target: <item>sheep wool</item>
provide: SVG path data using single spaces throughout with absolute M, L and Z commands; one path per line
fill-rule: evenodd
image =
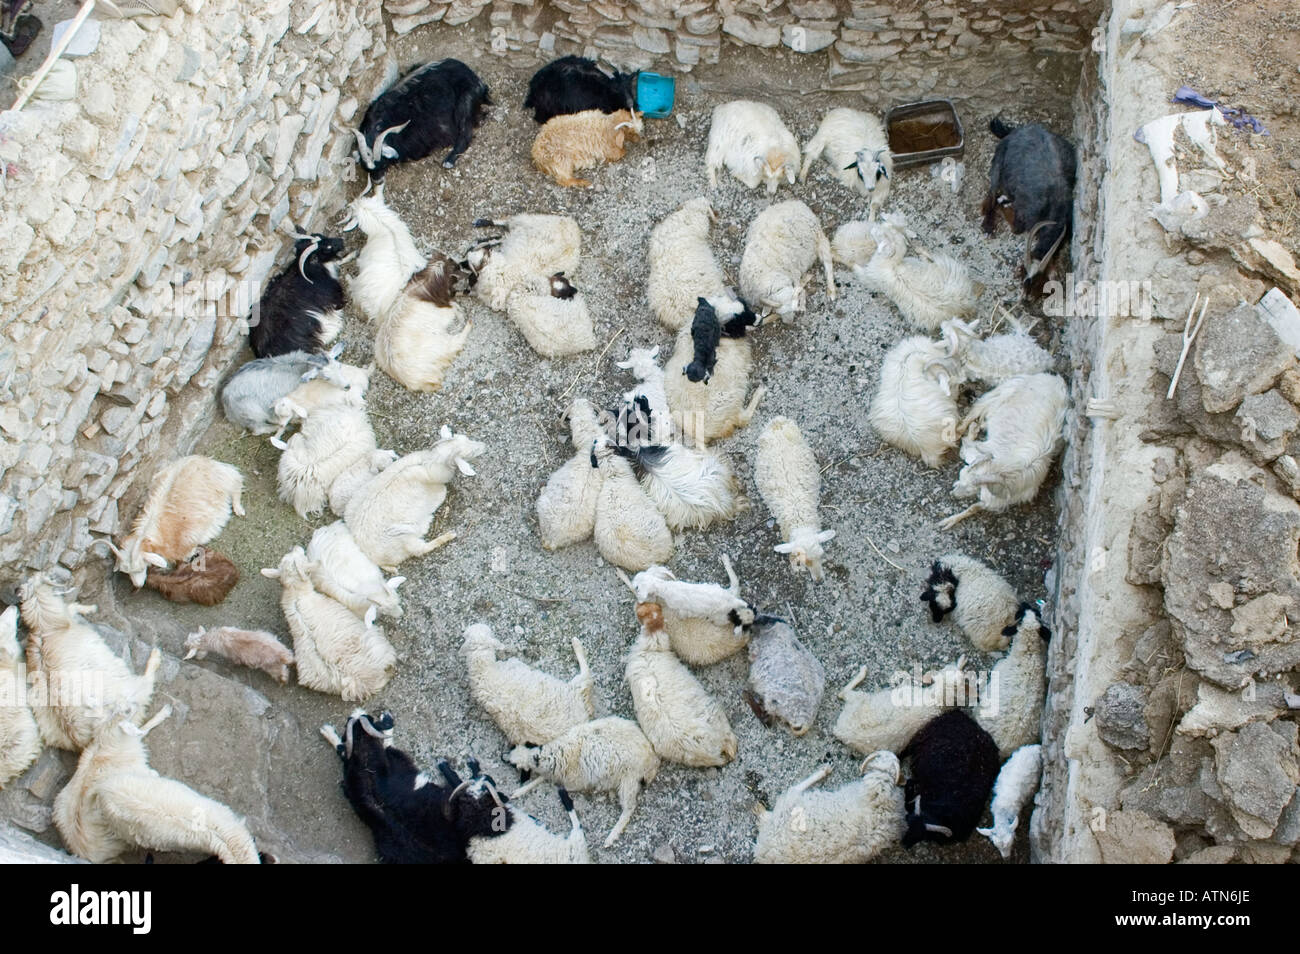
M 806 301 L 806 274 L 819 260 L 822 264 L 829 300 L 836 298 L 831 246 L 814 212 L 802 201 L 790 200 L 772 205 L 760 212 L 750 225 L 740 266 L 739 277 L 741 297 L 755 308 L 780 315 L 784 321 L 791 321 L 797 312 L 804 310 Z
M 289 438 L 281 455 L 277 470 L 278 492 L 281 500 L 289 504 L 305 519 L 318 515 L 327 504 L 330 490 L 336 480 L 359 464 L 367 465 L 379 453 L 365 406 L 335 405 L 310 415 L 298 433 Z
M 575 398 L 567 413 L 572 445 L 577 453 L 549 476 L 536 502 L 539 532 L 543 548 L 547 550 L 559 549 L 589 538 L 594 531 L 597 505 L 603 482 L 600 470 L 592 467 L 590 461 L 591 447 L 600 431 L 598 418 L 590 402 L 582 398 Z
M 977 833 L 989 838 L 1004 859 L 1010 856 L 1021 812 L 1039 785 L 1042 769 L 1042 748 L 1040 743 L 1019 747 L 1004 764 L 995 781 L 991 811 L 994 823 L 992 827 L 976 829 Z
M 920 600 L 928 603 L 933 621 L 938 622 L 951 612 L 953 620 L 975 647 L 985 652 L 1001 651 L 1010 642 L 1004 632 L 1015 620 L 1019 602 L 1012 587 L 989 566 L 981 561 L 960 553 L 947 553 L 935 561 Z
M 625 109 L 606 114 L 597 108 L 576 113 L 556 116 L 546 122 L 536 137 L 531 150 L 531 157 L 538 170 L 554 179 L 559 185 L 569 187 L 589 187 L 592 183 L 588 180 L 576 178 L 576 171 L 594 167 L 604 162 L 617 162 L 626 155 L 625 143 L 639 140 L 641 129 L 640 117 Z
M 708 242 L 710 227 L 716 219 L 716 213 L 707 197 L 699 197 L 688 201 L 658 224 L 651 233 L 648 254 L 649 275 L 646 288 L 649 305 L 661 323 L 675 332 L 691 324 L 699 298 L 722 301 L 728 294 L 723 274 Z
M 793 186 L 799 169 L 800 155 L 798 143 L 772 106 L 754 101 L 738 100 L 718 105 L 713 112 L 705 158 L 706 171 L 711 189 L 717 188 L 717 174 L 724 167 L 749 190 L 765 183 L 768 195 L 774 194 L 782 180 Z
M 1023 604 L 1014 624 L 1005 631 L 1011 642 L 1010 652 L 994 666 L 981 693 L 979 706 L 975 711 L 975 719 L 993 738 L 1002 759 L 1007 759 L 1017 748 L 1037 742 L 1041 734 L 1041 721 L 1047 686 L 1047 646 L 1051 632 L 1042 624 L 1038 611 L 1028 604 Z
M 904 792 L 900 786 L 901 774 L 898 757 L 891 752 L 874 752 L 862 763 L 862 778 L 833 791 L 809 791 L 832 773 L 828 765 L 781 795 L 771 810 L 760 816 L 753 860 L 759 864 L 865 863 L 899 840 L 904 830 Z
M 547 743 L 572 728 L 593 718 L 595 710 L 592 678 L 581 643 L 575 636 L 570 642 L 580 671 L 567 682 L 528 666 L 517 658 L 498 660 L 498 654 L 506 649 L 494 636 L 490 627 L 479 622 L 465 629 L 461 651 L 468 673 L 471 699 L 484 709 L 513 745 Z
M 792 626 L 777 617 L 761 616 L 756 619 L 748 649 L 750 664 L 748 684 L 745 697 L 756 714 L 765 725 L 777 720 L 789 727 L 794 736 L 802 736 L 812 727 L 824 692 L 826 679 L 824 667 L 816 657 L 798 638 Z
M 670 530 L 705 529 L 717 521 L 731 520 L 748 508 L 749 502 L 740 492 L 730 465 L 723 457 L 710 451 L 691 448 L 679 443 L 641 448 L 637 455 L 637 461 L 642 470 L 640 481 L 643 490 L 664 517 Z
M 18 607 L 9 605 L 0 615 L 0 790 L 35 761 L 42 749 L 40 732 L 32 712 L 26 703 L 27 669 L 23 652 L 17 640 Z
M 690 440 L 697 448 L 728 437 L 737 429 L 748 425 L 766 391 L 763 387 L 756 388 L 747 405 L 745 401 L 752 364 L 752 347 L 748 338 L 722 338 L 717 347 L 716 360 L 712 375 L 707 383 L 689 381 L 683 370 L 694 358 L 694 345 L 688 325 L 679 332 L 674 352 L 665 367 L 664 377 L 665 393 L 673 421 L 685 440 Z
M 596 344 L 594 326 L 584 297 L 560 272 L 548 277 L 538 275 L 529 277 L 509 295 L 506 313 L 532 348 L 542 357 L 549 358 L 568 356 L 593 349 Z
M 600 554 L 606 561 L 630 571 L 638 572 L 652 565 L 665 563 L 672 557 L 674 550 L 673 538 L 663 516 L 647 496 L 635 477 L 631 463 L 617 454 L 615 448 L 606 436 L 600 435 L 593 443 L 591 463 L 600 470 L 602 482 L 597 503 L 593 536 Z
M 776 417 L 771 420 L 759 437 L 755 468 L 755 482 L 769 509 L 778 522 L 783 542 L 774 548 L 779 553 L 788 554 L 791 567 L 796 570 L 807 569 L 815 582 L 823 579 L 823 544 L 835 536 L 835 530 L 821 530 L 818 508 L 821 485 L 820 474 L 813 452 L 797 425 L 787 417 Z
M 375 361 L 382 370 L 408 390 L 425 393 L 440 390 L 444 376 L 464 346 L 472 330 L 472 323 L 466 320 L 458 332 L 452 329 L 461 322 L 460 308 L 452 299 L 453 264 L 443 256 L 435 256 L 426 267 L 412 276 L 389 310 L 381 317 L 374 341 Z
M 889 350 L 882 363 L 878 386 L 872 399 L 868 420 L 881 439 L 913 456 L 919 457 L 928 467 L 940 467 L 950 452 L 958 446 L 960 417 L 953 392 L 962 379 L 960 365 L 950 357 L 944 344 L 922 336 L 914 336 L 905 339 Z
M 694 767 L 722 766 L 734 759 L 739 744 L 720 705 L 672 653 L 664 628 L 661 608 L 656 603 L 638 603 L 635 611 L 642 627 L 640 635 L 629 652 L 625 670 L 639 724 L 659 756 L 666 760 Z
M 892 686 L 869 692 L 856 691 L 869 670 L 864 665 L 856 675 L 838 694 L 844 705 L 833 729 L 834 735 L 857 752 L 865 754 L 880 750 L 901 752 L 914 734 L 933 718 L 951 707 L 972 704 L 977 700 L 976 672 L 963 672 L 965 656 L 953 664 L 919 678 L 904 674 L 907 678 L 895 680 Z

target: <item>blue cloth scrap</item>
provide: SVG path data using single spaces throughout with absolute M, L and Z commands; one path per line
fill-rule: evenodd
M 1177 91 L 1171 101 L 1203 108 L 1218 107 L 1223 116 L 1237 129 L 1250 128 L 1255 134 L 1272 135 L 1259 120 L 1237 108 L 1223 106 L 1184 84 Z

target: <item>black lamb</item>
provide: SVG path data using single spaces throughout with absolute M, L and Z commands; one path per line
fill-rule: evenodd
M 722 335 L 722 328 L 715 309 L 705 298 L 699 296 L 696 311 L 691 324 L 691 335 L 694 347 L 693 361 L 683 368 L 683 372 L 690 381 L 707 383 L 716 364 L 716 351 Z
M 911 739 L 899 755 L 911 759 L 911 773 L 905 787 L 907 814 L 903 845 L 908 848 L 920 841 L 951 843 L 967 840 L 979 822 L 991 795 L 1001 764 L 997 746 L 991 736 L 962 709 L 952 708 L 930 720 Z

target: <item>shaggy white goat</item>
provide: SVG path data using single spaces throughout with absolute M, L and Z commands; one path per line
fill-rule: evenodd
M 188 558 L 197 546 L 207 543 L 220 534 L 232 514 L 245 515 L 241 500 L 243 477 L 235 467 L 204 456 L 192 455 L 178 459 L 163 467 L 152 479 L 148 495 L 120 549 L 108 542 L 117 559 L 116 570 L 127 573 L 136 589 L 144 585 L 149 565 L 164 568 Z
M 716 363 L 707 382 L 691 382 L 683 371 L 694 359 L 694 343 L 688 326 L 678 333 L 674 353 L 665 366 L 664 377 L 665 392 L 673 421 L 683 438 L 702 448 L 709 442 L 726 438 L 737 429 L 748 425 L 766 391 L 762 386 L 756 388 L 747 405 L 745 401 L 752 364 L 752 347 L 749 338 L 721 338 L 716 349 Z
M 806 307 L 806 275 L 820 260 L 824 272 L 828 299 L 836 298 L 831 247 L 815 213 L 802 201 L 790 200 L 769 206 L 757 215 L 749 227 L 739 273 L 741 298 L 765 314 L 776 313 L 787 322 Z
M 0 615 L 0 790 L 33 763 L 42 750 L 40 732 L 26 698 L 27 688 L 25 656 L 17 640 L 18 607 L 10 605 Z
M 649 273 L 646 289 L 649 304 L 661 323 L 676 331 L 691 324 L 700 296 L 711 301 L 722 319 L 740 313 L 743 306 L 732 297 L 708 241 L 711 224 L 716 220 L 716 214 L 707 198 L 699 197 L 686 202 L 657 225 L 651 233 L 648 255 Z
M 549 477 L 536 502 L 539 532 L 543 548 L 549 550 L 558 549 L 586 539 L 592 535 L 595 525 L 597 504 L 603 482 L 598 468 L 591 467 L 591 446 L 601 431 L 595 410 L 585 398 L 575 398 L 566 414 L 570 428 L 572 445 L 577 452 Z
M 476 225 L 493 225 L 505 228 L 506 233 L 495 247 L 482 247 L 472 251 L 470 261 L 477 274 L 475 293 L 480 300 L 498 312 L 506 310 L 510 294 L 532 276 L 550 276 L 560 271 L 570 276 L 576 273 L 580 259 L 581 235 L 577 222 L 569 216 L 535 214 L 517 214 L 503 221 L 480 220 Z
M 922 460 L 927 466 L 940 467 L 949 452 L 958 446 L 960 417 L 953 392 L 962 381 L 960 365 L 944 344 L 922 336 L 911 336 L 892 347 L 883 360 L 878 385 L 871 404 L 868 420 L 881 439 Z
M 439 390 L 447 370 L 463 348 L 472 330 L 472 323 L 466 320 L 457 332 L 452 328 L 461 323 L 461 310 L 453 300 L 452 286 L 454 265 L 447 257 L 435 255 L 425 268 L 411 276 L 380 321 L 374 340 L 374 359 L 382 370 L 408 390 L 425 393 Z
M 717 188 L 717 172 L 725 166 L 737 180 L 751 190 L 764 182 L 768 195 L 774 194 L 782 180 L 793 186 L 799 167 L 800 155 L 797 141 L 771 106 L 753 101 L 738 100 L 718 105 L 713 112 L 705 159 L 710 188 Z
M 739 598 L 739 582 L 728 556 L 721 557 L 730 582 L 728 588 L 708 583 L 691 584 L 678 581 L 658 581 L 652 578 L 642 579 L 647 600 L 660 603 L 663 609 L 664 623 L 674 653 L 684 661 L 693 665 L 710 665 L 735 654 L 746 646 L 750 638 L 753 610 Z M 742 625 L 735 624 L 728 610 L 721 623 L 714 622 L 725 600 L 734 610 Z M 625 580 L 637 595 L 638 602 L 644 601 L 633 580 Z M 694 615 L 701 611 L 707 612 L 707 616 Z
M 808 791 L 832 773 L 828 765 L 779 796 L 771 811 L 760 814 L 754 859 L 757 864 L 864 863 L 898 841 L 905 830 L 904 803 L 901 770 L 897 756 L 889 751 L 873 752 L 861 765 L 862 778 L 833 791 Z
M 594 327 L 584 296 L 560 273 L 550 276 L 530 276 L 511 292 L 507 302 L 507 314 L 534 350 L 543 357 L 550 358 L 572 355 L 593 349 L 596 344 Z
M 979 338 L 973 325 L 954 319 L 943 324 L 944 335 L 954 353 L 960 356 L 965 378 L 996 385 L 1013 376 L 1035 374 L 1049 371 L 1055 362 L 1052 356 L 1037 343 L 1019 323 L 1012 318 L 1013 331 Z
M 777 521 L 783 542 L 773 548 L 779 553 L 788 554 L 791 567 L 797 570 L 806 568 L 815 582 L 823 579 L 823 544 L 835 536 L 835 530 L 822 530 L 818 509 L 821 486 L 820 473 L 812 450 L 795 422 L 785 417 L 776 417 L 770 421 L 758 439 L 755 466 L 755 482 L 765 502 Z
M 331 360 L 325 367 L 304 372 L 300 385 L 272 405 L 272 417 L 278 427 L 269 441 L 283 451 L 285 445 L 280 439 L 284 431 L 296 420 L 305 420 L 312 412 L 338 405 L 363 406 L 374 364 L 362 368 Z
M 731 520 L 749 507 L 749 501 L 741 494 L 729 462 L 713 451 L 692 448 L 676 442 L 662 445 L 641 447 L 636 453 L 636 461 L 641 469 L 640 486 L 662 514 L 670 530 L 705 529 L 717 521 Z
M 368 320 L 376 321 L 386 315 L 412 276 L 426 266 L 426 259 L 417 248 L 409 230 L 399 215 L 385 204 L 382 183 L 370 195 L 363 194 L 352 202 L 350 219 L 344 226 L 345 231 L 360 227 L 367 240 L 357 257 L 357 274 L 348 284 L 349 299 Z
M 965 265 L 951 256 L 941 253 L 926 253 L 925 258 L 905 257 L 907 245 L 903 230 L 884 221 L 872 225 L 871 234 L 878 246 L 866 266 L 853 266 L 854 274 L 868 289 L 889 298 L 908 322 L 922 329 L 935 332 L 946 320 L 972 315 L 985 286 L 971 281 Z
M 606 435 L 601 434 L 592 442 L 591 463 L 599 469 L 602 481 L 597 502 L 593 536 L 601 556 L 610 563 L 637 573 L 651 565 L 665 563 L 674 555 L 673 537 L 663 516 L 639 484 L 629 461 L 618 454 L 616 448 Z
M 22 618 L 28 630 L 26 650 L 28 674 L 41 681 L 48 705 L 32 705 L 32 711 L 45 744 L 75 751 L 85 748 L 116 715 L 125 714 L 138 721 L 151 699 L 162 654 L 154 647 L 140 676 L 132 675 L 124 660 L 113 653 L 97 632 L 81 616 L 96 611 L 94 606 L 67 602 L 46 583 L 32 578 L 19 587 Z
M 552 833 L 533 817 L 507 803 L 504 808 L 509 814 L 509 828 L 500 835 L 470 837 L 467 854 L 472 864 L 589 864 L 590 858 L 586 839 L 571 798 L 562 787 L 559 791 L 561 800 L 570 819 L 571 829 L 567 837 Z
M 1065 381 L 1055 374 L 1043 373 L 1010 378 L 980 397 L 968 411 L 959 428 L 962 434 L 961 456 L 964 463 L 952 492 L 958 498 L 978 497 L 976 503 L 939 524 L 946 530 L 979 511 L 1002 512 L 1013 506 L 1031 501 L 1037 494 L 1053 460 L 1063 445 L 1063 429 L 1069 397 Z
M 951 707 L 975 703 L 977 696 L 976 673 L 964 673 L 965 656 L 954 663 L 918 679 L 911 675 L 892 686 L 869 692 L 857 691 L 857 687 L 867 676 L 867 667 L 863 665 L 852 681 L 837 693 L 845 704 L 833 729 L 834 735 L 851 748 L 865 754 L 881 750 L 900 752 L 915 733 L 931 719 Z
M 348 503 L 372 479 L 397 460 L 396 452 L 385 449 L 376 451 L 368 457 L 364 455 L 355 458 L 352 464 L 338 474 L 329 487 L 328 502 L 330 510 L 338 517 L 343 517 Z
M 282 684 L 288 683 L 290 665 L 294 662 L 293 653 L 271 633 L 260 630 L 249 630 L 223 626 L 210 630 L 201 627 L 187 636 L 183 647 L 187 650 L 185 659 L 204 659 L 209 653 L 223 657 L 237 664 L 260 669 Z
M 889 194 L 893 175 L 893 158 L 883 124 L 876 116 L 857 110 L 842 107 L 828 110 L 815 135 L 805 146 L 800 181 L 805 181 L 812 161 L 823 156 L 827 159 L 832 176 L 846 187 L 870 198 L 869 218 L 874 219 Z
M 1019 604 L 1014 590 L 997 572 L 980 560 L 958 553 L 947 553 L 934 562 L 921 600 L 929 604 L 933 621 L 938 622 L 951 611 L 953 620 L 975 647 L 985 652 L 1004 650 L 1010 641 L 1003 631 L 1014 624 Z
M 1004 859 L 1009 857 L 1019 822 L 1020 814 L 1038 786 L 1042 772 L 1042 748 L 1040 744 L 1031 744 L 1017 749 L 1004 764 L 995 782 L 991 811 L 993 818 L 993 827 L 975 829 L 978 833 L 988 838 L 997 848 Z
M 1042 623 L 1037 610 L 1025 604 L 1015 623 L 1009 653 L 994 666 L 980 694 L 979 706 L 974 712 L 976 720 L 989 734 L 997 745 L 1002 759 L 1006 759 L 1018 748 L 1038 742 L 1041 734 L 1041 721 L 1047 686 L 1047 644 L 1051 633 Z
M 555 781 L 568 790 L 577 792 L 616 791 L 621 809 L 619 819 L 604 842 L 605 848 L 613 845 L 624 831 L 635 809 L 642 786 L 650 784 L 659 772 L 660 760 L 636 722 L 616 717 L 606 717 L 576 726 L 550 742 L 540 746 L 517 746 L 508 753 L 508 761 L 518 769 L 536 773 L 535 777 L 511 796 L 516 799 L 545 780 Z
M 396 668 L 396 653 L 381 629 L 373 625 L 372 618 L 363 621 L 341 603 L 316 591 L 312 586 L 307 556 L 301 547 L 294 547 L 282 559 L 278 568 L 263 568 L 262 575 L 281 582 L 281 606 L 292 635 L 299 684 L 318 691 L 340 695 L 344 701 L 355 702 L 367 699 L 386 685 Z
M 624 393 L 623 400 L 635 409 L 639 404 L 648 408 L 649 420 L 644 422 L 648 432 L 639 443 L 659 445 L 668 443 L 674 439 L 672 432 L 673 422 L 667 396 L 664 370 L 657 363 L 660 350 L 658 345 L 651 349 L 638 348 L 630 349 L 627 360 L 614 363 L 618 368 L 631 371 L 638 383 L 635 387 Z
M 53 821 L 69 851 L 94 863 L 104 863 L 135 847 L 159 851 L 190 851 L 218 858 L 224 864 L 260 864 L 255 842 L 242 820 L 225 805 L 198 793 L 181 782 L 161 776 L 149 766 L 143 737 L 171 714 L 169 705 L 139 728 L 125 715 L 107 725 L 81 755 L 75 773 L 53 803 Z
M 638 603 L 635 610 L 642 629 L 628 654 L 625 670 L 638 722 L 657 754 L 663 759 L 694 767 L 722 766 L 733 760 L 739 744 L 722 708 L 672 652 L 663 624 L 662 610 L 657 603 Z
M 344 520 L 361 550 L 380 567 L 390 572 L 403 560 L 424 555 L 447 543 L 455 534 L 445 534 L 431 541 L 424 540 L 435 513 L 446 497 L 447 486 L 458 472 L 473 475 L 474 471 L 468 462 L 486 451 L 485 445 L 460 434 L 454 434 L 444 425 L 439 441 L 431 449 L 406 455 L 388 467 L 367 484 L 347 505 Z
M 872 222 L 860 220 L 851 220 L 838 227 L 831 238 L 831 252 L 833 261 L 849 266 L 865 266 L 875 253 L 877 246 L 876 240 L 871 236 Z
M 396 591 L 404 581 L 404 577 L 396 576 L 386 580 L 379 568 L 359 547 L 345 523 L 341 520 L 315 530 L 306 549 L 310 578 L 315 589 L 345 605 L 357 615 L 363 617 L 373 608 L 379 613 L 394 618 L 402 617 L 402 608 Z
M 327 504 L 334 482 L 346 473 L 350 479 L 357 472 L 367 472 L 380 454 L 365 406 L 335 405 L 324 408 L 309 416 L 299 431 L 289 438 L 278 462 L 277 475 L 279 497 L 305 519 L 319 514 Z
M 567 682 L 530 667 L 515 657 L 499 661 L 498 654 L 506 649 L 485 623 L 470 625 L 465 631 L 461 651 L 467 668 L 471 698 L 487 712 L 513 745 L 547 743 L 572 728 L 593 718 L 595 710 L 592 679 L 581 643 L 573 636 L 571 643 L 579 668 L 577 674 Z

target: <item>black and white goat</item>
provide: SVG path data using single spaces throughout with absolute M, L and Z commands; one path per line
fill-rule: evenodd
M 757 316 L 744 302 L 740 302 L 741 312 L 728 318 L 725 322 L 721 321 L 713 304 L 701 296 L 697 302 L 697 307 L 691 326 L 691 335 L 694 348 L 693 360 L 682 369 L 689 381 L 708 383 L 716 364 L 718 346 L 722 338 L 743 338 L 748 328 L 759 323 Z
M 471 143 L 475 127 L 481 122 L 483 106 L 491 104 L 488 87 L 472 69 L 459 60 L 448 58 L 414 68 L 372 102 L 355 134 L 360 163 L 376 181 L 382 178 L 387 167 L 397 162 L 423 159 L 442 147 L 451 149 L 442 162 L 443 168 L 452 168 Z
M 603 72 L 593 60 L 570 54 L 541 67 L 530 80 L 527 96 L 523 103 L 524 109 L 533 109 L 536 122 L 544 124 L 553 117 L 597 109 L 607 114 L 623 109 L 635 111 L 635 90 L 637 74 L 614 72 L 612 76 Z
M 249 325 L 249 344 L 256 358 L 272 357 L 296 351 L 321 354 L 337 337 L 341 327 L 344 291 L 337 275 L 345 248 L 344 239 L 320 234 L 307 234 L 295 227 L 295 264 L 270 280 Z
M 996 116 L 990 122 L 990 129 L 999 139 L 990 168 L 990 186 L 982 205 L 984 233 L 993 235 L 999 209 L 1010 224 L 1015 234 L 1029 233 L 1024 260 L 1026 293 L 1040 291 L 1048 266 L 1072 228 L 1073 197 L 1076 179 L 1076 151 L 1071 143 L 1040 124 L 1012 127 Z

